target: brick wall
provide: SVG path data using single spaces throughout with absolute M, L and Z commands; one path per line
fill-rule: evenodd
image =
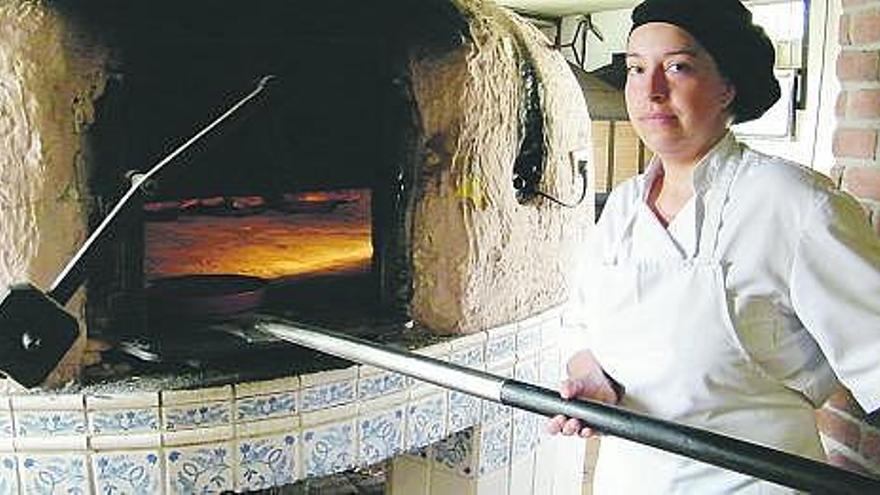
M 843 391 L 834 395 L 817 413 L 818 424 L 828 456 L 829 461 L 833 464 L 855 471 L 866 473 L 880 474 L 880 430 L 872 427 L 860 420 L 864 413 L 848 392 Z
M 833 144 L 835 159 L 834 175 L 843 188 L 860 199 L 870 214 L 873 225 L 880 231 L 880 124 L 880 0 L 840 0 L 842 9 L 839 22 L 840 50 L 836 67 L 842 88 L 835 107 L 838 121 Z M 880 475 L 880 429 L 869 426 L 860 420 L 864 413 L 848 393 L 842 392 L 832 397 L 816 415 L 830 461 L 842 467 Z

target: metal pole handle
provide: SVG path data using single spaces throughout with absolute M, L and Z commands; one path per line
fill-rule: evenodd
M 406 351 L 391 348 L 314 326 L 275 319 L 258 322 L 257 327 L 280 339 L 353 361 L 371 365 L 493 401 L 548 416 L 563 415 L 580 420 L 596 430 L 779 484 L 814 493 L 857 494 L 880 493 L 880 480 L 871 478 L 824 463 L 705 430 L 655 418 L 598 402 L 563 399 L 553 390 L 509 379 Z
M 82 282 L 85 262 L 94 251 L 97 242 L 118 218 L 123 210 L 145 182 L 149 180 L 159 172 L 162 168 L 253 99 L 264 90 L 268 82 L 276 77 L 269 75 L 260 79 L 256 88 L 234 104 L 222 114 L 153 166 L 145 173 L 132 176 L 132 184 L 108 214 L 104 217 L 99 225 L 89 236 L 77 252 L 69 261 L 55 279 L 48 292 L 49 296 L 62 306 L 69 301 Z

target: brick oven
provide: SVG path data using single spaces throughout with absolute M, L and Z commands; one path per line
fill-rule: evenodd
M 55 384 L 78 377 L 91 338 L 116 343 L 144 337 L 173 338 L 205 324 L 187 314 L 184 299 L 155 297 L 166 280 L 222 275 L 259 280 L 267 288 L 257 310 L 354 329 L 414 323 L 401 343 L 429 354 L 509 375 L 554 383 L 561 351 L 556 342 L 577 248 L 593 221 L 592 202 L 565 209 L 547 198 L 576 201 L 584 183 L 574 159 L 589 151 L 589 119 L 580 89 L 563 59 L 538 31 L 505 9 L 477 0 L 355 2 L 331 0 L 303 6 L 300 2 L 126 2 L 100 1 L 41 2 L 18 0 L 0 6 L 0 163 L 2 211 L 0 281 L 3 285 L 27 279 L 45 288 L 130 183 L 133 171 L 146 170 L 270 74 L 276 77 L 264 96 L 189 150 L 146 187 L 142 199 L 88 269 L 88 282 L 66 307 L 81 320 L 82 337 L 53 378 Z M 18 397 L 12 383 L 0 409 L 0 428 L 9 420 L 9 451 L 13 454 L 15 487 L 39 489 L 44 472 L 89 472 L 58 483 L 88 492 L 117 486 L 107 467 L 143 463 L 147 485 L 173 494 L 204 485 L 191 469 L 226 469 L 217 489 L 241 490 L 271 487 L 374 463 L 483 423 L 487 440 L 507 442 L 508 458 L 482 457 L 463 478 L 492 473 L 529 454 L 529 474 L 536 468 L 537 422 L 508 410 L 484 411 L 461 395 L 417 384 L 364 367 L 298 354 L 296 363 L 256 352 L 269 374 L 217 373 L 210 367 L 184 377 L 117 376 L 76 380 L 52 400 Z M 248 462 L 233 455 L 259 451 L 258 444 L 278 447 L 286 466 L 257 481 Z M 359 428 L 378 411 L 403 435 L 377 451 Z M 29 418 L 61 414 L 57 430 L 12 430 Z M 327 448 L 345 450 L 342 462 L 328 464 L 316 457 Z M 453 436 L 480 451 L 481 433 Z M 223 356 L 226 371 L 248 361 L 234 353 Z M 109 413 L 140 420 L 100 422 Z

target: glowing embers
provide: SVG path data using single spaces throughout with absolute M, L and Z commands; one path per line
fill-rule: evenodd
M 169 276 L 191 274 L 239 274 L 271 279 L 295 278 L 320 273 L 369 272 L 372 254 L 369 190 L 341 190 L 337 191 L 285 194 L 276 198 L 248 197 L 223 197 L 148 204 L 145 209 L 148 217 L 146 224 L 145 275 L 148 280 Z

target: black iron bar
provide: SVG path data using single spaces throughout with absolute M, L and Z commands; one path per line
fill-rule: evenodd
M 62 306 L 67 303 L 85 279 L 85 269 L 89 258 L 97 251 L 97 247 L 107 238 L 111 228 L 115 226 L 125 210 L 132 204 L 131 200 L 139 191 L 144 183 L 150 180 L 157 174 L 169 163 L 259 95 L 266 87 L 267 83 L 275 78 L 275 76 L 265 76 L 259 80 L 256 88 L 235 103 L 224 112 L 181 145 L 175 149 L 144 173 L 132 175 L 132 184 L 110 211 L 102 220 L 95 230 L 91 233 L 77 252 L 68 262 L 63 269 L 56 277 L 47 293 L 48 296 Z
M 315 326 L 275 319 L 258 322 L 257 327 L 280 339 L 356 362 L 371 365 L 493 401 L 547 416 L 563 415 L 578 419 L 600 432 L 637 442 L 751 476 L 812 493 L 857 494 L 880 493 L 880 480 L 849 471 L 821 462 L 705 430 L 655 418 L 598 402 L 562 399 L 557 391 L 510 379 L 410 352 L 381 345 Z

